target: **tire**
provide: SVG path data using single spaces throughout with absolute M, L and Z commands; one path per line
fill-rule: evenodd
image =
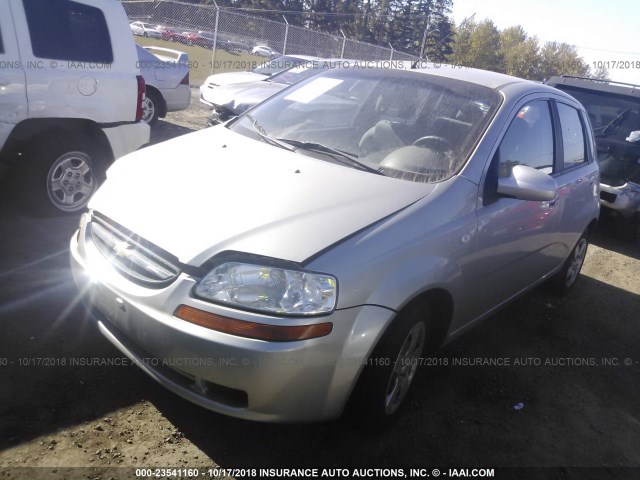
M 157 121 L 160 115 L 162 103 L 162 97 L 154 90 L 147 89 L 143 103 L 143 120 L 150 125 L 154 125 Z
M 409 307 L 398 315 L 375 347 L 364 368 L 346 411 L 348 421 L 355 421 L 358 425 L 374 430 L 379 430 L 387 427 L 398 418 L 398 414 L 406 404 L 407 395 L 417 372 L 419 361 L 426 346 L 430 310 L 425 301 Z
M 559 296 L 566 295 L 574 286 L 579 276 L 586 254 L 588 246 L 588 236 L 585 232 L 580 238 L 572 250 L 569 256 L 565 261 L 561 269 L 553 276 L 543 284 L 543 289 L 549 293 Z
M 40 215 L 71 214 L 83 211 L 92 195 L 105 178 L 107 156 L 100 148 L 100 143 L 76 136 L 60 136 L 45 139 L 41 141 L 36 140 L 32 142 L 33 147 L 25 149 L 25 155 L 21 178 L 24 205 L 33 213 Z

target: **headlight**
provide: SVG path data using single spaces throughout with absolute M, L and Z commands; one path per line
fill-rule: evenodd
M 337 293 L 337 279 L 330 275 L 234 262 L 228 262 L 218 266 L 202 279 L 195 289 L 195 293 L 200 298 L 239 307 L 253 309 L 278 314 L 307 316 L 328 313 L 335 308 Z

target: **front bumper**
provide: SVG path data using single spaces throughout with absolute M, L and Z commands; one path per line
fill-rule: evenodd
M 274 422 L 299 422 L 329 420 L 340 415 L 357 380 L 363 364 L 394 313 L 384 308 L 365 306 L 343 310 L 315 319 L 286 319 L 232 309 L 191 298 L 189 293 L 197 281 L 183 273 L 169 286 L 159 289 L 144 288 L 119 275 L 89 240 L 83 229 L 71 239 L 71 262 L 73 275 L 101 331 L 114 345 L 154 379 L 175 393 L 203 407 L 223 414 L 251 420 Z M 333 322 L 333 331 L 325 337 L 293 342 L 271 342 L 240 337 L 208 329 L 176 318 L 172 314 L 180 303 L 224 316 L 266 324 L 286 325 Z
M 640 210 L 640 185 L 629 182 L 619 187 L 614 187 L 601 183 L 600 186 L 600 201 L 601 205 L 620 212 L 625 216 L 630 216 Z

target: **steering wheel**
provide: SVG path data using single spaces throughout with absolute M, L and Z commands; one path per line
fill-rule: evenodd
M 439 152 L 444 152 L 452 150 L 451 144 L 445 138 L 438 136 L 423 136 L 414 141 L 413 144 L 414 146 L 425 147 L 432 149 Z

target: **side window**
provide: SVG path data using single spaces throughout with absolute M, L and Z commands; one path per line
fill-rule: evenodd
M 0 29 L 0 54 L 6 53 L 4 51 L 4 49 L 2 37 L 2 33 Z
M 549 174 L 553 173 L 554 159 L 554 143 L 553 130 L 549 105 L 547 101 L 537 100 L 528 103 L 520 109 L 512 121 L 497 151 L 498 171 L 499 176 L 508 177 L 514 165 L 526 165 Z
M 68 0 L 23 0 L 34 56 L 42 58 L 83 62 L 110 63 L 114 60 L 110 38 L 103 12 L 97 8 Z
M 583 127 L 577 110 L 567 105 L 561 103 L 557 103 L 559 117 L 563 140 L 564 164 L 565 169 L 582 163 L 586 161 L 585 148 L 585 141 Z

